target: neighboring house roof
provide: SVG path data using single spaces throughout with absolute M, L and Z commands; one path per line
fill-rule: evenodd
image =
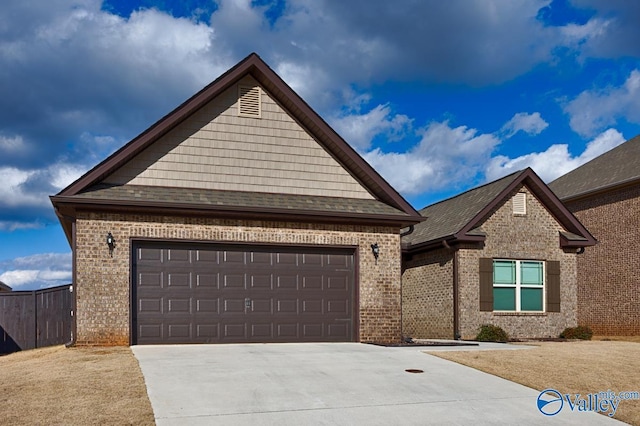
M 561 200 L 566 201 L 583 197 L 635 183 L 640 181 L 640 136 L 637 136 L 601 155 L 553 181 L 548 185 Z
M 0 291 L 12 291 L 12 288 L 4 283 L 0 281 Z
M 287 219 L 320 217 L 324 220 L 345 221 L 350 218 L 372 223 L 386 223 L 404 226 L 417 223 L 423 220 L 417 211 L 392 187 L 256 54 L 252 53 L 246 58 L 70 185 L 51 199 L 69 240 L 71 242 L 71 226 L 77 207 L 92 205 L 105 210 L 117 205 L 118 212 L 145 210 L 147 212 L 215 215 L 219 213 L 233 213 L 235 217 L 271 219 L 282 218 L 286 215 Z M 129 162 L 137 155 L 191 117 L 207 104 L 246 76 L 252 77 L 309 135 L 361 185 L 373 196 L 370 200 L 351 198 L 307 196 L 212 190 L 125 185 L 120 187 L 104 185 L 104 179 Z
M 483 241 L 486 237 L 481 228 L 481 224 L 496 207 L 505 200 L 508 195 L 522 184 L 526 184 L 530 190 L 567 231 L 560 234 L 561 245 L 571 247 L 581 247 L 594 245 L 596 241 L 588 231 L 562 203 L 535 173 L 532 169 L 528 168 L 465 192 L 457 196 L 447 199 L 424 208 L 420 212 L 427 220 L 415 226 L 413 232 L 402 237 L 403 249 L 410 251 L 418 251 L 441 245 L 445 241 L 449 243 Z

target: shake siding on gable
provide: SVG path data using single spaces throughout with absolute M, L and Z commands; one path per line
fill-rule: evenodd
M 257 85 L 253 79 L 246 77 L 226 91 L 157 142 L 138 155 L 130 162 L 105 179 L 104 183 L 176 187 L 291 194 L 368 199 L 375 198 L 330 155 L 262 89 L 262 118 L 254 118 L 237 116 L 238 86 Z

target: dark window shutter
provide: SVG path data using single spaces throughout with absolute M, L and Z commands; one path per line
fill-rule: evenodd
M 560 312 L 560 261 L 548 261 L 546 264 L 546 275 L 547 280 L 546 284 L 547 304 L 547 312 Z
M 489 258 L 480 258 L 479 268 L 480 294 L 480 311 L 493 311 L 493 259 Z

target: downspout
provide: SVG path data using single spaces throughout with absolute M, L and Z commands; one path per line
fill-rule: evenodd
M 458 250 L 454 249 L 448 244 L 446 240 L 443 240 L 443 246 L 448 250 L 452 252 L 453 258 L 453 322 L 454 336 L 453 336 L 455 340 L 460 340 L 461 336 L 459 332 L 459 301 L 458 303 L 459 295 L 458 270 Z
M 403 308 L 402 310 L 403 302 L 403 291 L 404 287 L 402 281 L 402 275 L 404 271 L 404 266 L 405 262 L 402 259 L 403 254 L 402 253 L 402 240 L 401 242 L 402 237 L 406 236 L 414 232 L 414 225 L 410 225 L 407 231 L 400 233 L 401 252 L 401 286 L 400 297 L 401 295 L 400 304 L 400 315 L 401 335 L 401 339 L 403 342 L 405 338 L 403 326 L 404 322 L 403 321 Z
M 72 292 L 72 309 L 71 316 L 72 314 L 71 331 L 71 338 L 69 342 L 64 345 L 67 347 L 75 346 L 77 341 L 77 273 L 76 260 L 77 256 L 76 247 L 76 223 L 75 218 L 72 218 L 65 216 L 66 219 L 72 219 L 72 283 L 70 289 Z

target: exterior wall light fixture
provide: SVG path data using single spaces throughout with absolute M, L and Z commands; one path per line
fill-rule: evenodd
M 371 245 L 371 247 L 372 253 L 375 259 L 375 263 L 377 264 L 378 259 L 380 250 L 378 245 L 379 244 L 375 243 Z
M 111 232 L 108 232 L 106 239 L 106 242 L 109 248 L 109 253 L 112 258 L 113 256 L 113 251 L 116 245 L 116 241 Z

